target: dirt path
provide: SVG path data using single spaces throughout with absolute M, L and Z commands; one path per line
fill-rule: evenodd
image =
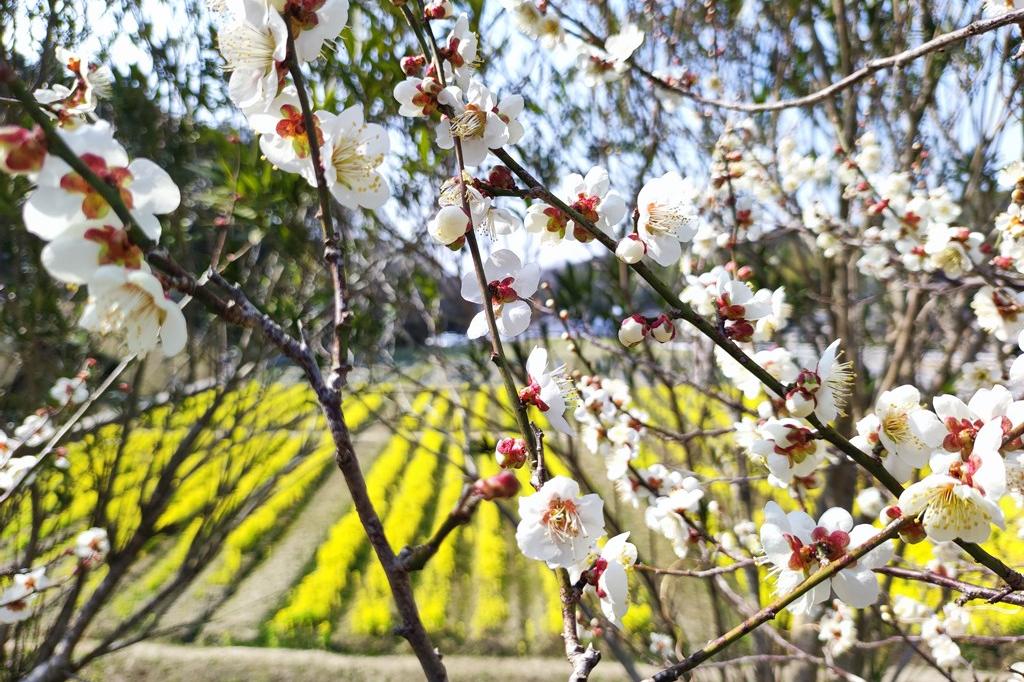
M 214 642 L 255 642 L 260 635 L 259 626 L 280 603 L 289 590 L 300 578 L 331 527 L 348 509 L 351 499 L 340 472 L 335 469 L 326 478 L 303 509 L 276 543 L 266 559 L 246 576 L 232 596 L 216 611 L 210 623 L 205 626 L 200 636 L 201 641 Z M 355 448 L 364 472 L 390 437 L 390 431 L 382 424 L 375 424 L 355 436 Z
M 423 678 L 415 657 L 394 655 L 371 657 L 350 656 L 314 650 L 265 649 L 242 647 L 198 647 L 152 643 L 142 643 L 104 659 L 84 671 L 84 679 L 114 682 L 316 682 L 329 679 L 335 682 L 406 682 Z M 566 679 L 568 664 L 561 659 L 444 656 L 452 682 L 478 682 L 483 679 L 499 681 L 532 682 Z M 590 678 L 593 682 L 626 679 L 622 668 L 613 662 L 603 660 Z M 644 669 L 645 674 L 655 671 Z
M 416 659 L 411 656 L 391 655 L 374 657 L 345 655 L 318 650 L 304 650 L 237 647 L 204 647 L 145 642 L 99 660 L 82 672 L 81 679 L 108 682 L 320 682 L 325 679 L 334 682 L 409 682 L 423 677 Z M 444 656 L 451 682 L 479 682 L 483 680 L 499 682 L 560 682 L 566 679 L 568 667 L 563 659 L 527 657 L 500 657 Z M 608 682 L 612 680 L 629 680 L 622 667 L 611 658 L 602 660 L 590 677 L 591 682 Z M 692 677 L 697 682 L 718 682 L 750 679 L 750 670 L 730 670 L 723 678 L 717 669 L 699 669 Z M 902 678 L 919 682 L 942 682 L 942 677 L 932 669 L 914 666 L 904 669 Z M 657 671 L 653 666 L 641 665 L 638 672 L 647 677 Z M 793 679 L 784 671 L 777 679 L 781 682 Z

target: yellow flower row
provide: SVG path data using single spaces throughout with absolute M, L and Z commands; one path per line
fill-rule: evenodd
M 355 509 L 346 513 L 331 529 L 326 540 L 317 550 L 314 567 L 291 592 L 284 604 L 267 623 L 267 637 L 270 643 L 291 642 L 309 642 L 313 639 L 324 641 L 330 636 L 333 618 L 341 605 L 341 600 L 349 585 L 349 578 L 366 554 L 365 534 Z M 405 472 L 410 443 L 402 434 L 391 438 L 366 475 L 366 487 L 371 500 L 382 515 L 386 512 L 389 491 Z M 429 407 L 432 400 L 431 393 L 423 392 L 412 402 L 411 415 L 419 415 Z M 410 424 L 410 419 L 402 419 L 403 427 Z

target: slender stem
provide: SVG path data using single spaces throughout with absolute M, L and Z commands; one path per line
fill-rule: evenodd
M 997 589 L 976 585 L 935 573 L 889 566 L 873 569 L 876 573 L 906 580 L 911 580 L 930 584 L 962 593 L 961 598 L 964 602 L 982 598 L 990 603 L 1006 603 L 1024 607 L 1024 594 L 1015 594 L 1013 590 Z
M 466 235 L 466 240 L 470 253 L 478 283 L 484 300 L 483 309 L 489 332 L 491 348 L 491 358 L 497 367 L 502 377 L 505 389 L 508 394 L 516 416 L 516 420 L 533 462 L 538 462 L 538 444 L 525 407 L 519 397 L 515 382 L 498 330 L 488 291 L 488 283 L 475 230 L 471 229 Z M 443 64 L 429 23 L 422 27 L 408 7 L 403 7 L 403 13 L 420 42 L 429 52 L 442 86 L 446 85 Z M 470 221 L 472 214 L 465 178 L 466 174 L 463 150 L 460 137 L 453 136 L 462 208 Z M 420 8 L 422 14 L 422 5 L 417 3 Z
M 723 100 L 703 97 L 689 88 L 680 86 L 655 74 L 639 64 L 633 56 L 626 61 L 628 66 L 656 86 L 669 90 L 702 105 L 723 109 L 750 113 L 779 111 L 785 109 L 811 106 L 833 99 L 840 93 L 880 71 L 900 68 L 926 55 L 943 50 L 952 45 L 1006 26 L 1024 21 L 1024 9 L 1018 9 L 999 16 L 980 20 L 961 28 L 938 36 L 915 47 L 890 56 L 869 61 L 860 68 L 849 73 L 841 79 L 817 91 L 801 97 L 762 103 L 753 103 Z M 585 40 L 601 47 L 604 41 L 587 29 Z M 583 29 L 582 23 L 559 12 L 559 14 Z
M 288 67 L 295 85 L 310 150 L 310 159 L 314 169 L 319 206 L 323 259 L 331 276 L 333 292 L 333 329 L 331 351 L 331 372 L 328 378 L 328 384 L 335 392 L 345 385 L 350 367 L 347 360 L 349 324 L 353 315 L 348 305 L 349 295 L 345 269 L 344 240 L 338 239 L 337 228 L 332 213 L 331 194 L 326 180 L 318 133 L 319 129 L 311 107 L 300 62 L 295 53 L 293 39 L 289 34 L 288 43 Z
M 665 682 L 677 679 L 704 661 L 718 653 L 767 622 L 774 619 L 783 609 L 810 590 L 832 577 L 898 533 L 900 529 L 909 524 L 910 519 L 902 519 L 892 523 L 866 542 L 809 576 L 791 592 L 777 599 L 726 633 L 711 641 L 679 663 L 657 673 L 650 679 L 654 682 Z

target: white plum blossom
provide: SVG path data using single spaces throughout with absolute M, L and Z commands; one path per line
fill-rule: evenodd
M 623 346 L 632 347 L 642 342 L 650 332 L 650 326 L 644 316 L 636 314 L 622 320 L 619 327 L 618 334 L 618 339 Z
M 677 557 L 685 558 L 692 543 L 691 529 L 683 514 L 697 513 L 705 494 L 698 479 L 692 476 L 687 476 L 678 481 L 678 474 L 674 476 L 670 475 L 662 477 L 652 470 L 648 470 L 646 479 L 649 486 L 653 482 L 661 485 L 653 486 L 663 492 L 667 488 L 668 494 L 657 496 L 645 511 L 645 523 L 653 530 L 660 532 L 672 545 Z
M 249 123 L 253 130 L 260 134 L 260 149 L 271 164 L 285 171 L 302 175 L 309 182 L 315 186 L 315 174 L 311 159 L 311 153 L 308 134 L 295 87 L 287 85 L 265 110 L 251 112 L 248 116 Z M 316 129 L 315 134 L 321 145 L 323 144 L 323 134 L 318 112 L 313 114 Z
M 399 114 L 408 117 L 423 117 L 430 116 L 438 107 L 438 98 L 443 89 L 436 79 L 430 77 L 423 79 L 411 76 L 396 85 L 393 91 L 393 95 L 400 105 Z
M 981 247 L 985 238 L 980 232 L 973 232 L 965 228 L 933 223 L 929 227 L 924 250 L 928 257 L 929 270 L 942 270 L 947 277 L 960 278 L 973 269 L 976 263 L 982 259 Z
M 338 116 L 325 111 L 317 111 L 317 117 L 322 127 L 324 142 L 321 153 L 327 185 L 335 199 L 344 206 L 355 209 L 359 207 L 375 210 L 384 205 L 390 197 L 390 189 L 387 182 L 377 169 L 381 166 L 390 146 L 386 130 L 380 125 L 365 122 L 362 105 L 358 104 L 343 110 Z
M 469 16 L 463 13 L 459 15 L 450 33 L 440 48 L 446 80 L 464 90 L 470 87 L 470 82 L 474 69 L 474 63 L 477 58 L 478 41 L 476 36 L 469 28 Z
M 11 624 L 23 621 L 32 615 L 31 605 L 41 591 L 50 586 L 50 581 L 45 574 L 45 567 L 40 567 L 28 572 L 13 574 L 13 584 L 0 594 L 0 624 Z
M 799 420 L 788 418 L 780 419 L 770 418 L 757 429 L 757 438 L 751 446 L 751 453 L 756 456 L 762 458 L 771 473 L 780 480 L 787 483 L 798 477 L 802 478 L 810 475 L 824 459 L 826 452 L 823 442 Z
M 12 457 L 6 460 L 0 467 L 0 490 L 5 492 L 15 489 L 30 473 L 36 466 L 39 460 L 36 456 L 30 455 L 18 457 Z
M 655 632 L 650 634 L 650 642 L 649 649 L 652 654 L 662 659 L 670 659 L 674 657 L 674 641 L 673 636 Z
M 108 67 L 94 63 L 83 54 L 60 47 L 56 47 L 55 56 L 75 78 L 75 85 L 70 88 L 58 83 L 48 88 L 36 89 L 33 94 L 38 103 L 49 105 L 45 110 L 48 114 L 55 109 L 59 110 L 58 123 L 64 128 L 73 128 L 80 119 L 75 117 L 82 117 L 95 111 L 98 101 L 109 98 L 112 91 L 113 75 Z
M 628 68 L 628 60 L 644 41 L 644 33 L 634 24 L 627 24 L 621 31 L 608 37 L 605 42 L 602 49 L 588 43 L 580 43 L 578 47 L 577 62 L 578 67 L 583 73 L 584 84 L 591 88 L 603 83 L 611 82 L 618 79 Z
M 90 297 L 79 323 L 85 329 L 105 335 L 114 335 L 121 341 L 125 350 L 132 354 L 144 355 L 159 344 L 164 355 L 169 357 L 183 351 L 187 340 L 187 331 L 184 317 L 178 304 L 167 298 L 159 281 L 151 274 L 142 270 L 128 270 L 118 266 L 109 265 L 100 267 L 88 282 Z
M 461 293 L 464 299 L 471 302 L 492 307 L 499 335 L 503 338 L 510 338 L 523 333 L 529 326 L 533 310 L 528 300 L 537 290 L 540 272 L 538 266 L 532 263 L 524 265 L 515 253 L 505 248 L 493 252 L 484 264 L 484 273 L 487 284 L 487 292 L 481 291 L 476 272 L 467 272 L 462 279 Z M 480 338 L 489 332 L 486 312 L 481 310 L 471 321 L 466 335 L 471 339 Z
M 517 544 L 524 555 L 529 558 L 546 562 L 550 568 L 571 568 L 584 560 L 604 533 L 603 500 L 596 494 L 581 495 L 578 482 L 566 477 L 556 476 L 547 481 L 535 494 L 519 497 L 519 510 L 520 520 L 516 533 Z
M 637 234 L 646 246 L 646 252 L 658 265 L 667 266 L 675 264 L 682 255 L 680 243 L 691 241 L 697 231 L 698 225 L 695 205 L 699 191 L 689 179 L 684 179 L 677 173 L 673 171 L 649 181 L 642 188 L 637 198 L 638 219 Z
M 795 363 L 791 353 L 782 346 L 757 351 L 751 357 L 754 362 L 783 384 L 787 385 L 793 382 L 799 374 L 799 369 Z M 761 395 L 763 388 L 760 380 L 735 359 L 720 348 L 715 347 L 715 359 L 723 374 L 747 398 L 752 400 Z
M 50 396 L 58 405 L 63 406 L 69 404 L 82 404 L 89 396 L 89 390 L 82 378 L 74 378 L 60 377 L 50 389 Z
M 997 359 L 979 358 L 977 360 L 963 363 L 960 369 L 960 376 L 956 384 L 958 395 L 970 395 L 985 387 L 1001 383 L 1003 376 L 1003 367 Z
M 66 230 L 44 246 L 41 255 L 41 262 L 49 274 L 57 280 L 74 284 L 85 284 L 102 265 L 115 265 L 130 269 L 148 270 L 141 249 L 133 243 L 124 229 L 110 225 L 73 227 Z
M 91 567 L 103 562 L 110 550 L 110 544 L 107 531 L 101 528 L 93 527 L 78 534 L 75 541 L 74 554 L 84 565 Z
M 48 414 L 44 411 L 27 415 L 14 431 L 14 438 L 28 447 L 34 447 L 42 444 L 51 438 L 54 433 L 54 427 Z
M 881 513 L 885 505 L 885 498 L 880 490 L 876 487 L 866 487 L 858 493 L 855 499 L 856 504 L 862 514 L 868 517 L 875 518 Z
M 882 446 L 891 454 L 903 460 L 905 464 L 913 468 L 923 467 L 933 450 L 941 445 L 945 430 L 939 418 L 933 413 L 922 407 L 918 389 L 911 385 L 904 385 L 882 393 L 876 401 L 874 412 L 879 421 L 877 435 Z
M 988 333 L 993 334 L 999 341 L 1009 341 L 1017 337 L 1024 329 L 1024 292 L 1017 292 L 1001 288 L 997 289 L 986 285 L 981 287 L 972 299 L 971 306 L 977 318 L 979 326 Z
M 618 242 L 615 252 L 617 258 L 627 264 L 634 264 L 640 262 L 647 252 L 647 245 L 642 241 L 637 233 L 630 233 L 629 235 Z
M 573 435 L 573 431 L 564 416 L 570 401 L 576 400 L 576 393 L 571 381 L 565 374 L 565 365 L 559 365 L 550 370 L 547 369 L 548 359 L 547 350 L 542 347 L 535 347 L 527 358 L 526 367 L 528 385 L 519 391 L 519 399 L 525 405 L 533 405 L 543 412 L 552 428 L 568 435 Z
M 150 160 L 141 158 L 130 162 L 124 149 L 114 138 L 112 128 L 105 122 L 98 122 L 67 130 L 60 130 L 59 134 L 65 142 L 97 176 L 116 190 L 147 237 L 155 241 L 159 239 L 161 228 L 156 215 L 174 211 L 180 203 L 179 190 L 166 172 Z M 29 196 L 22 211 L 27 230 L 47 241 L 55 239 L 65 231 L 76 227 L 110 225 L 122 227 L 120 220 L 103 197 L 63 160 L 48 154 L 36 179 L 37 187 Z
M 792 305 L 787 302 L 786 297 L 785 287 L 780 287 L 771 292 L 771 313 L 757 320 L 755 324 L 754 341 L 766 341 L 771 339 L 775 333 L 785 327 L 792 312 Z
M 501 0 L 501 4 L 511 16 L 518 29 L 526 35 L 539 39 L 541 46 L 549 51 L 564 41 L 564 33 L 557 17 L 554 12 L 548 12 L 538 6 L 535 0 Z
M 293 35 L 296 56 L 303 62 L 309 62 L 318 58 L 322 52 L 324 43 L 332 41 L 338 37 L 348 20 L 349 0 L 269 0 L 270 4 L 283 15 L 289 26 Z
M 628 594 L 628 579 L 627 570 L 635 564 L 637 557 L 637 548 L 628 541 L 629 531 L 608 539 L 597 557 L 587 560 L 570 571 L 570 578 L 574 584 L 582 577 L 586 580 L 588 589 L 593 588 L 600 601 L 602 611 L 607 619 L 618 627 L 622 627 L 622 618 L 629 609 Z
M 959 453 L 935 453 L 930 462 L 931 474 L 908 487 L 899 498 L 898 506 L 904 515 L 913 517 L 920 515 L 927 536 L 936 541 L 948 541 L 959 539 L 968 542 L 982 542 L 988 538 L 992 523 L 1001 528 L 1005 527 L 1005 518 L 997 502 L 1006 490 L 1006 470 L 1000 451 L 1004 432 L 999 421 L 992 421 L 978 431 L 970 456 L 965 459 Z
M 803 511 L 784 512 L 774 501 L 765 506 L 765 520 L 760 531 L 761 542 L 773 572 L 777 576 L 776 591 L 780 596 L 792 592 L 806 577 L 870 540 L 878 533 L 869 523 L 855 526 L 848 511 L 835 507 L 827 510 L 816 523 Z M 855 608 L 863 608 L 876 602 L 880 589 L 872 569 L 885 565 L 891 558 L 893 552 L 891 542 L 886 541 L 828 579 L 818 584 L 791 603 L 787 608 L 794 613 L 809 613 L 813 606 L 828 599 L 831 589 L 845 605 Z
M 933 400 L 933 406 L 945 429 L 944 438 L 941 445 L 945 451 L 961 453 L 965 457 L 971 454 L 974 441 L 979 430 L 987 423 L 997 420 L 1002 425 L 1005 418 L 1004 431 L 1024 420 L 1024 402 L 1014 400 L 1008 389 L 998 384 L 989 389 L 979 389 L 966 404 L 956 396 L 946 394 L 937 396 Z
M 801 371 L 786 396 L 786 408 L 795 417 L 806 417 L 813 412 L 822 422 L 827 423 L 832 421 L 842 414 L 842 410 L 851 391 L 854 377 L 852 370 L 852 363 L 839 361 L 840 352 L 839 348 L 840 340 L 837 339 L 828 346 L 821 356 L 814 370 L 805 369 Z
M 819 625 L 819 639 L 823 644 L 823 648 L 833 656 L 839 656 L 849 650 L 857 643 L 858 635 L 855 618 L 855 613 L 848 607 L 837 600 L 834 605 L 834 609 L 826 613 L 822 618 Z
M 620 195 L 610 188 L 610 181 L 607 171 L 600 167 L 593 167 L 585 177 L 572 173 L 564 179 L 557 194 L 568 206 L 584 217 L 599 230 L 607 234 L 626 215 L 626 204 Z M 527 231 L 539 235 L 543 244 L 556 244 L 568 236 L 580 242 L 590 242 L 593 238 L 585 227 L 577 224 L 571 216 L 560 209 L 541 202 L 530 204 L 524 223 Z
M 476 167 L 483 163 L 491 149 L 499 148 L 509 141 L 509 129 L 507 124 L 495 110 L 496 102 L 488 88 L 478 81 L 472 80 L 465 92 L 465 102 L 463 98 L 463 92 L 458 86 L 449 86 L 439 96 L 439 100 L 453 109 L 453 116 L 443 116 L 436 129 L 437 145 L 443 149 L 453 149 L 456 138 L 460 139 L 464 164 L 468 167 Z
M 856 423 L 857 435 L 850 439 L 853 445 L 864 452 L 877 456 L 881 461 L 884 468 L 898 480 L 902 482 L 911 478 L 916 467 L 912 465 L 900 456 L 890 453 L 883 445 L 880 438 L 881 422 L 876 414 L 870 413 Z
M 287 71 L 285 64 L 289 27 L 280 13 L 265 0 L 234 0 L 231 7 L 236 20 L 218 34 L 218 47 L 226 63 L 225 70 L 231 72 L 229 83 L 229 95 L 234 103 L 244 112 L 266 109 L 278 94 Z
M 726 333 L 736 341 L 747 341 L 751 339 L 755 330 L 751 323 L 772 313 L 771 291 L 762 288 L 755 293 L 745 282 L 735 279 L 727 272 L 723 270 L 719 274 L 716 286 L 716 302 L 719 316 L 724 320 Z

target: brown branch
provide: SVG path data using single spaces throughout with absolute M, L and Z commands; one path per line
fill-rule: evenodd
M 999 589 L 981 586 L 933 573 L 897 567 L 880 567 L 873 570 L 877 573 L 903 579 L 927 583 L 959 592 L 963 595 L 960 599 L 964 602 L 981 599 L 985 600 L 991 603 L 1005 603 L 1024 607 L 1024 594 L 1009 591 L 1005 588 Z
M 335 392 L 346 384 L 348 373 L 351 369 L 347 359 L 349 327 L 353 314 L 348 305 L 349 295 L 347 278 L 345 270 L 344 240 L 338 238 L 338 228 L 332 216 L 331 197 L 324 173 L 323 162 L 321 158 L 317 124 L 310 103 L 300 63 L 295 53 L 293 38 L 289 32 L 288 43 L 288 67 L 296 87 L 299 102 L 310 150 L 310 159 L 314 169 L 319 207 L 323 259 L 331 277 L 333 293 L 333 330 L 331 352 L 331 372 L 326 383 Z
M 481 501 L 480 497 L 472 494 L 472 484 L 467 484 L 463 489 L 460 499 L 433 535 L 427 542 L 413 546 L 407 546 L 400 551 L 396 558 L 397 565 L 405 572 L 420 571 L 437 552 L 447 537 L 460 526 L 469 523 L 475 510 Z
M 568 678 L 569 682 L 587 682 L 590 674 L 600 661 L 602 654 L 589 643 L 585 649 L 580 643 L 577 632 L 576 611 L 575 605 L 578 600 L 577 590 L 570 582 L 566 569 L 558 569 L 556 573 L 559 579 L 562 608 L 563 630 L 562 634 L 566 658 L 572 667 L 572 672 Z
M 731 573 L 757 564 L 754 559 L 744 559 L 728 565 L 699 570 L 665 568 L 661 568 L 638 563 L 634 565 L 634 569 L 661 575 L 684 577 L 705 578 Z

